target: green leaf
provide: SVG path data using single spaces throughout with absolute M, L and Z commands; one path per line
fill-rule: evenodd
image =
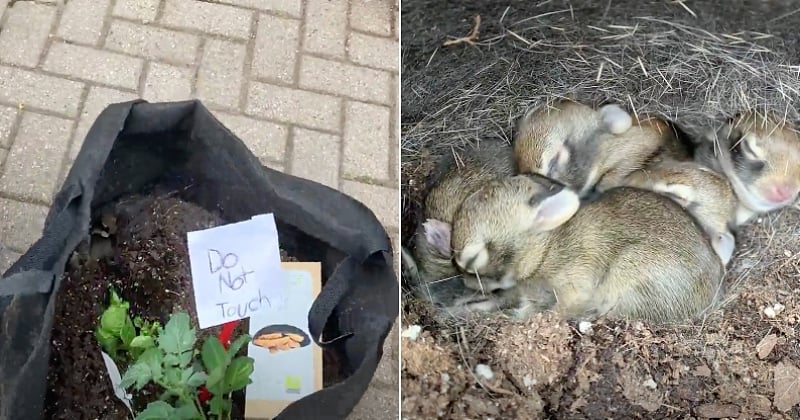
M 204 343 L 201 351 L 201 355 L 204 366 L 209 373 L 221 367 L 224 369 L 227 365 L 230 359 L 222 345 L 216 337 L 208 337 Z
M 224 393 L 225 377 L 225 369 L 222 365 L 216 368 L 216 369 L 209 372 L 206 382 L 206 386 L 209 392 L 215 395 Z
M 186 384 L 194 371 L 193 370 L 192 368 L 186 368 L 181 370 L 180 375 L 180 382 Z
M 118 339 L 115 335 L 104 329 L 97 327 L 95 334 L 97 340 L 106 353 L 114 359 L 115 358 L 119 343 Z
M 130 343 L 128 347 L 134 348 L 147 349 L 155 347 L 155 342 L 153 337 L 140 335 L 133 338 Z
M 176 410 L 169 404 L 163 401 L 155 401 L 148 404 L 148 406 L 140 413 L 136 416 L 136 420 L 169 420 L 174 418 Z
M 114 335 L 120 336 L 123 329 L 128 318 L 126 309 L 119 306 L 111 306 L 105 310 L 101 317 L 100 324 L 101 328 Z
M 254 369 L 254 359 L 249 357 L 238 357 L 232 361 L 225 374 L 225 394 L 245 388 L 251 382 L 250 377 Z
M 174 368 L 170 368 L 165 371 L 164 377 L 167 384 L 169 388 L 178 389 L 182 388 L 182 384 L 180 380 L 180 376 L 181 370 Z
M 110 306 L 122 306 L 126 304 L 128 302 L 126 302 L 120 298 L 120 297 L 117 293 L 113 288 L 111 288 L 110 293 Z
M 129 367 L 124 374 L 121 381 L 121 386 L 126 389 L 133 385 L 137 391 L 142 389 L 152 378 L 152 373 L 148 365 L 137 361 L 136 363 Z
M 173 367 L 175 366 L 179 366 L 181 361 L 178 355 L 169 353 L 164 355 L 164 357 L 163 361 L 165 366 Z
M 231 343 L 228 349 L 228 355 L 230 359 L 233 359 L 242 347 L 249 342 L 251 338 L 247 333 L 243 335 L 238 337 L 235 341 Z
M 120 337 L 124 346 L 129 349 L 131 341 L 136 337 L 136 331 L 134 325 L 126 313 L 125 323 L 120 333 Z
M 137 361 L 137 363 L 142 363 L 146 365 L 150 370 L 152 378 L 156 382 L 161 380 L 162 376 L 162 368 L 163 356 L 160 350 L 154 347 L 144 351 Z
M 210 413 L 218 416 L 224 419 L 223 414 L 230 411 L 230 401 L 225 400 L 222 395 L 214 395 L 209 402 L 209 409 Z
M 179 312 L 172 315 L 164 329 L 163 334 L 159 336 L 158 344 L 165 352 L 178 354 L 192 349 L 196 339 L 194 329 L 190 327 L 190 319 L 187 313 L 183 312 Z
M 202 385 L 206 382 L 207 376 L 205 372 L 195 371 L 189 378 L 185 383 L 189 386 L 193 388 L 197 388 Z
M 196 407 L 193 403 L 186 403 L 181 405 L 175 410 L 174 414 L 174 418 L 182 420 L 191 420 L 201 418 L 201 415 L 198 411 Z
M 188 351 L 181 353 L 178 358 L 179 366 L 184 368 L 190 365 L 193 360 L 195 355 L 195 351 Z

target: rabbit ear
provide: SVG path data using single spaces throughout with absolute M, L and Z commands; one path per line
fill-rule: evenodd
M 614 104 L 610 104 L 601 107 L 599 110 L 602 122 L 606 130 L 613 134 L 622 134 L 632 127 L 632 118 L 628 112 L 618 105 Z
M 448 257 L 452 255 L 451 244 L 451 224 L 435 219 L 428 219 L 423 224 L 424 232 L 426 240 L 433 248 L 443 256 Z
M 580 205 L 580 201 L 578 196 L 575 192 L 568 188 L 564 187 L 558 192 L 545 198 L 537 203 L 531 203 L 535 208 L 535 216 L 532 224 L 534 232 L 545 232 L 557 228 L 570 219 L 577 211 Z
M 733 235 L 729 232 L 720 232 L 718 233 L 712 233 L 712 247 L 722 260 L 723 265 L 727 265 L 733 255 L 735 248 L 735 240 Z

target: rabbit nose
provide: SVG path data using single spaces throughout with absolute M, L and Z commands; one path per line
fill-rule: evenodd
M 779 184 L 772 187 L 767 191 L 766 198 L 770 201 L 774 203 L 782 203 L 788 201 L 797 195 L 797 189 L 787 184 Z

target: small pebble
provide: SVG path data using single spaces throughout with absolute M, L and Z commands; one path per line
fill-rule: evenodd
M 774 318 L 776 317 L 776 313 L 773 307 L 771 306 L 767 306 L 769 307 L 764 308 L 763 313 L 769 318 Z
M 414 341 L 418 338 L 420 334 L 422 329 L 421 326 L 417 325 L 412 325 L 408 327 L 401 333 L 401 337 L 410 339 L 410 340 Z
M 581 334 L 587 334 L 591 332 L 592 330 L 592 323 L 588 321 L 582 321 L 578 324 L 578 328 Z
M 657 384 L 656 383 L 652 378 L 649 378 L 645 381 L 644 381 L 642 385 L 650 389 L 654 390 L 657 388 Z
M 785 308 L 785 306 L 779 303 L 775 303 L 777 304 L 773 305 L 773 310 L 774 310 L 776 314 L 780 314 Z
M 538 383 L 537 382 L 531 375 L 525 375 L 523 378 L 523 382 L 524 386 L 529 387 L 529 388 L 534 386 Z
M 479 364 L 475 366 L 475 374 L 479 377 L 488 380 L 492 380 L 494 376 L 494 374 L 492 370 L 488 365 L 483 364 Z

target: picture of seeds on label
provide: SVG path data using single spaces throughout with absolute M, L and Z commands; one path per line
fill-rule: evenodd
M 276 353 L 280 351 L 284 351 L 306 346 L 310 344 L 311 340 L 303 331 L 296 327 L 290 325 L 280 324 L 276 324 L 265 327 L 261 329 L 254 335 L 253 344 L 266 349 L 271 353 Z

